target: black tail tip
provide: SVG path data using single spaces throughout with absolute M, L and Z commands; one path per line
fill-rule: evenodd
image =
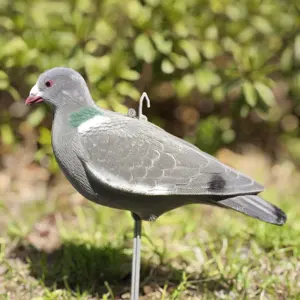
M 275 220 L 274 224 L 282 226 L 283 225 L 286 223 L 287 217 L 285 213 L 286 212 L 284 212 L 280 209 L 276 207 L 276 222 Z
M 269 223 L 280 226 L 286 223 L 287 217 L 285 213 L 281 209 L 270 203 L 255 195 L 243 195 L 237 196 L 219 201 L 218 203 L 228 208 L 230 208 L 245 214 L 253 218 Z

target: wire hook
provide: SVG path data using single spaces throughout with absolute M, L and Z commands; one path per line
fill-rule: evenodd
M 147 121 L 147 117 L 142 113 L 143 109 L 143 103 L 145 98 L 146 100 L 148 109 L 150 106 L 150 100 L 146 92 L 143 92 L 140 98 L 139 103 L 138 115 L 137 118 L 140 120 Z M 131 108 L 130 108 L 127 113 L 128 116 L 132 118 L 136 118 L 136 112 L 135 109 Z
M 146 100 L 148 109 L 149 107 L 150 109 L 150 100 L 146 92 L 143 92 L 140 98 L 139 103 L 138 119 L 141 120 L 146 120 L 147 122 L 147 118 L 145 115 L 144 116 L 142 112 L 143 108 L 143 103 L 145 98 Z

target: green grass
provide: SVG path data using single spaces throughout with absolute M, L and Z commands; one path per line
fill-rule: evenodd
M 153 223 L 144 222 L 142 244 L 141 299 L 296 299 L 300 293 L 300 219 L 296 217 L 300 212 L 300 199 L 292 195 L 277 195 L 276 189 L 270 189 L 264 196 L 285 209 L 288 215 L 288 221 L 285 226 L 279 227 L 260 222 L 234 212 L 205 206 L 192 205 L 169 212 Z M 19 218 L 13 218 L 7 205 L 1 206 L 1 213 L 8 219 L 2 230 L 0 261 L 0 295 L 5 299 L 108 299 L 129 298 L 133 222 L 129 213 L 89 204 L 78 206 L 63 207 L 57 203 L 41 202 L 37 204 L 23 205 Z

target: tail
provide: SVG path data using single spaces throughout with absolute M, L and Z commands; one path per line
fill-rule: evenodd
M 283 225 L 286 221 L 287 218 L 285 213 L 277 207 L 264 200 L 258 196 L 254 195 L 243 195 L 218 201 L 218 205 L 228 208 L 230 208 L 240 212 L 257 219 L 270 223 L 278 225 Z

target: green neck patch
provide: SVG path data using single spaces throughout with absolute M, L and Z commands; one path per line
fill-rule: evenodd
M 70 123 L 72 127 L 77 127 L 81 125 L 81 124 L 97 115 L 102 115 L 104 114 L 95 108 L 91 107 L 86 107 L 84 108 L 83 108 L 78 111 L 74 112 L 69 115 L 69 123 Z

